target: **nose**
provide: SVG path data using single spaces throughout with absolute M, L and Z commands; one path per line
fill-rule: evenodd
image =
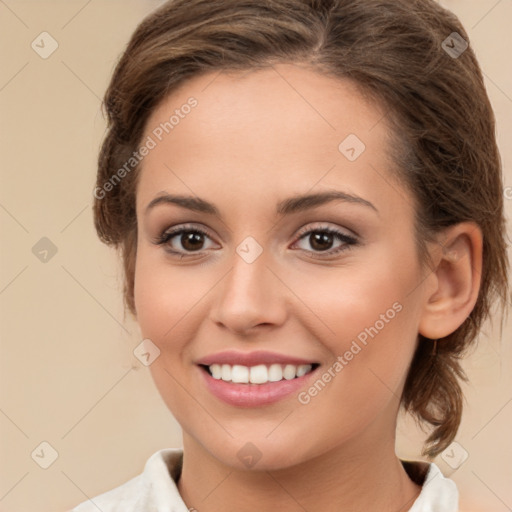
M 269 265 L 269 258 L 264 250 L 254 261 L 250 262 L 235 252 L 232 260 L 233 264 L 231 268 L 215 289 L 217 290 L 215 300 L 211 310 L 210 317 L 214 323 L 237 334 L 248 335 L 255 332 L 256 327 L 276 327 L 284 323 L 288 311 L 290 292 L 284 283 L 283 277 L 279 276 L 279 270 L 272 269 Z

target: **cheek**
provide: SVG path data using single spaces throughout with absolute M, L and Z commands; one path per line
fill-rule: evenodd
M 411 292 L 418 283 L 418 269 L 414 263 L 413 252 L 398 259 L 391 246 L 386 254 L 376 255 L 362 267 L 338 269 L 334 278 L 326 273 L 323 277 L 318 274 L 306 276 L 296 283 L 294 290 L 315 314 L 315 319 L 307 328 L 315 331 L 317 337 L 330 352 L 333 363 L 341 355 L 343 370 L 337 372 L 333 388 L 340 389 L 350 383 L 357 382 L 358 390 L 350 394 L 353 398 L 364 396 L 376 396 L 400 389 L 405 377 L 416 346 L 419 311 L 418 295 Z M 405 258 L 409 258 L 411 265 L 404 265 Z
M 169 265 L 155 257 L 152 251 L 146 251 L 142 247 L 138 254 L 135 268 L 134 297 L 137 314 L 137 320 L 143 338 L 151 340 L 160 350 L 160 354 L 149 367 L 154 382 L 162 398 L 181 425 L 187 425 L 186 406 L 190 400 L 189 396 L 183 392 L 183 385 L 188 389 L 186 369 L 180 364 L 187 341 L 195 334 L 186 330 L 191 328 L 190 320 L 193 306 L 198 299 L 194 299 L 194 292 L 184 278 L 182 272 L 173 272 Z
M 177 323 L 187 315 L 205 292 L 204 286 L 202 287 L 192 278 L 190 273 L 179 269 L 174 269 L 155 251 L 151 251 L 142 247 L 138 254 L 135 267 L 134 290 L 134 299 L 137 312 L 137 320 L 144 336 L 157 340 L 168 339 L 172 337 L 172 330 Z
M 134 290 L 134 300 L 137 313 L 137 319 L 142 333 L 144 337 L 152 339 L 161 337 L 169 327 L 170 316 L 164 314 L 165 311 L 173 311 L 171 302 L 173 295 L 172 293 L 165 294 L 166 285 L 158 266 L 153 266 L 144 256 L 144 251 L 138 253 L 135 269 Z
M 401 319 L 411 313 L 411 308 L 406 308 L 412 297 L 408 295 L 416 281 L 414 271 L 405 272 L 391 261 L 383 257 L 366 262 L 363 269 L 361 265 L 335 269 L 328 269 L 324 272 L 317 271 L 289 277 L 289 282 L 293 282 L 293 290 L 314 316 L 314 321 L 319 327 L 318 333 L 334 354 L 345 348 L 346 341 L 358 338 L 362 343 L 371 336 L 368 331 L 375 334 L 375 328 L 380 333 L 403 329 L 404 325 Z

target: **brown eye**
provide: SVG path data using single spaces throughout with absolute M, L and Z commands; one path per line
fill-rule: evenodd
M 187 228 L 183 226 L 172 230 L 165 231 L 155 240 L 155 244 L 165 246 L 165 250 L 173 254 L 178 254 L 184 257 L 188 256 L 188 253 L 198 253 L 210 247 L 205 247 L 205 240 L 211 240 L 206 231 L 196 227 Z
M 193 251 L 201 249 L 204 242 L 203 237 L 205 236 L 201 233 L 195 232 L 183 232 L 180 237 L 179 240 L 183 248 L 188 251 Z
M 326 256 L 339 253 L 348 249 L 353 245 L 357 245 L 358 241 L 355 237 L 347 235 L 340 231 L 327 227 L 321 227 L 309 230 L 301 233 L 299 238 L 299 242 L 305 240 L 312 249 L 302 248 L 307 252 L 313 253 L 314 257 L 322 257 L 324 252 Z M 332 249 L 333 245 L 337 240 L 341 244 Z
M 332 247 L 334 240 L 334 235 L 329 233 L 321 232 L 314 232 L 309 235 L 309 239 L 311 246 L 314 250 L 322 251 L 330 249 Z

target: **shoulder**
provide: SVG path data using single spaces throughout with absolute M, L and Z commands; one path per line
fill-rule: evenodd
M 97 512 L 99 508 L 103 512 L 112 512 L 124 509 L 131 512 L 137 505 L 139 495 L 144 492 L 143 478 L 143 474 L 137 476 L 117 487 L 81 503 L 71 510 L 71 512 Z
M 141 473 L 119 486 L 81 503 L 68 512 L 96 512 L 100 510 L 104 512 L 137 512 L 141 510 L 163 510 L 179 503 L 181 498 L 177 489 L 176 482 L 181 472 L 182 456 L 183 450 L 166 448 L 158 451 L 149 457 Z
M 414 461 L 401 461 L 404 467 L 411 478 L 416 483 L 421 486 L 421 492 L 409 512 L 425 512 L 434 510 L 437 512 L 461 512 L 459 509 L 459 495 L 457 487 L 454 481 L 444 476 L 438 466 L 434 463 L 429 463 Z

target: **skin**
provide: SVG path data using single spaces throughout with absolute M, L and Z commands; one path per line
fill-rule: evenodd
M 429 248 L 434 260 L 433 269 L 420 268 L 413 240 L 413 197 L 394 179 L 385 110 L 364 100 L 352 83 L 325 77 L 302 65 L 278 64 L 272 68 L 246 73 L 209 73 L 186 82 L 154 110 L 147 124 L 144 139 L 193 95 L 199 103 L 143 160 L 136 196 L 138 239 L 135 278 L 135 306 L 142 335 L 162 351 L 150 367 L 158 392 L 183 429 L 184 465 L 178 488 L 186 504 L 202 512 L 228 510 L 339 511 L 372 511 L 377 502 L 381 512 L 408 511 L 421 489 L 408 478 L 395 452 L 395 433 L 399 399 L 419 334 L 432 339 L 444 337 L 461 325 L 476 303 L 481 274 L 482 234 L 474 223 L 463 223 L 445 230 Z M 306 406 L 293 394 L 272 405 L 249 408 L 229 406 L 209 393 L 194 362 L 201 357 L 231 348 L 238 351 L 267 350 L 320 362 L 320 374 L 349 349 L 356 336 L 377 321 L 397 301 L 403 308 Z M 303 212 L 283 216 L 275 214 L 276 203 L 295 194 L 342 190 L 370 201 L 377 208 L 337 200 Z M 355 237 L 358 243 L 334 255 L 325 257 L 309 235 L 299 240 L 300 228 L 330 228 Z M 153 240 L 171 227 L 190 223 L 207 231 L 195 250 L 178 234 L 166 246 L 191 255 L 187 260 L 171 255 Z M 217 205 L 220 215 L 193 212 L 172 204 L 160 204 L 146 213 L 147 205 L 162 192 L 197 196 Z M 367 149 L 352 163 L 339 151 L 338 145 L 351 133 L 363 141 Z M 264 251 L 253 263 L 247 263 L 235 250 L 250 235 Z M 262 458 L 250 469 L 236 455 L 248 441 L 256 446 Z M 331 252 L 346 244 L 332 237 Z

